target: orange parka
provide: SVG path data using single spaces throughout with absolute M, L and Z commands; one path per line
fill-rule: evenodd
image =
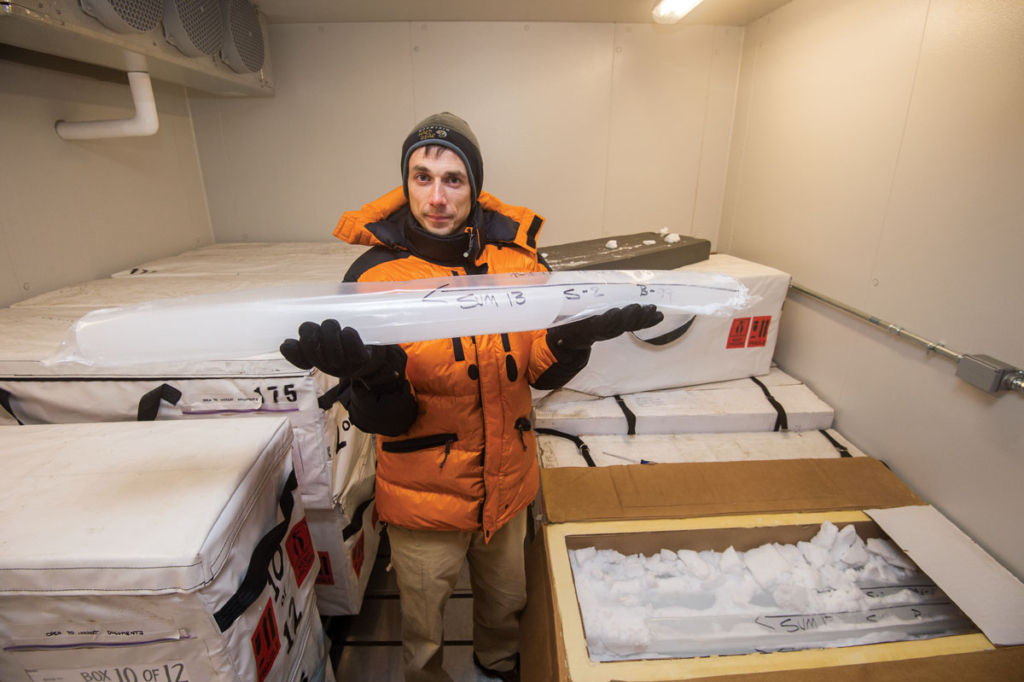
M 549 348 L 545 330 L 432 340 L 401 345 L 407 355 L 406 376 L 416 400 L 416 420 L 399 437 L 378 436 L 376 506 L 384 521 L 410 529 L 484 531 L 486 540 L 534 499 L 539 483 L 535 438 L 530 426 L 531 383 L 539 388 L 555 388 L 565 383 L 586 364 L 589 354 Z M 476 274 L 543 271 L 548 269 L 537 254 L 536 239 L 544 219 L 526 208 L 506 205 L 484 192 L 471 212 L 466 231 L 452 237 L 435 237 L 416 225 L 401 187 L 360 209 L 343 215 L 333 235 L 347 242 L 374 246 L 350 267 L 345 281 L 396 281 Z

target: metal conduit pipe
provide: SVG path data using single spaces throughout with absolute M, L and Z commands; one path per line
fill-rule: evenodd
M 791 288 L 801 293 L 877 326 L 901 338 L 908 340 L 925 348 L 927 352 L 932 352 L 958 363 L 956 375 L 969 383 L 990 393 L 994 393 L 1004 390 L 1013 390 L 1024 394 L 1024 371 L 1018 368 L 986 355 L 975 355 L 960 353 L 909 331 L 898 325 L 891 323 L 796 283 L 792 281 Z

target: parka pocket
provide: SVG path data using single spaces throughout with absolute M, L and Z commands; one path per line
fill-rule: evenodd
M 383 442 L 381 446 L 383 451 L 394 453 L 410 453 L 432 448 L 443 447 L 444 451 L 443 458 L 438 468 L 443 468 L 451 451 L 452 444 L 458 441 L 457 434 L 451 433 L 423 436 L 401 440 Z

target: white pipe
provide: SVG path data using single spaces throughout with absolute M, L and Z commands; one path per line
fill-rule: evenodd
M 58 120 L 56 124 L 56 132 L 62 139 L 71 140 L 145 136 L 156 134 L 159 124 L 150 77 L 146 71 L 129 71 L 128 75 L 130 87 L 135 107 L 135 116 L 129 119 L 97 121 L 85 121 L 71 122 Z

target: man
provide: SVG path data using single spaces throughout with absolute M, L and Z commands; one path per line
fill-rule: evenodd
M 486 673 L 504 680 L 518 680 L 518 618 L 526 600 L 523 548 L 529 503 L 536 497 L 539 479 L 535 440 L 530 425 L 531 385 L 542 390 L 561 387 L 586 365 L 592 343 L 658 323 L 663 315 L 652 306 L 634 305 L 549 330 L 445 339 L 389 346 L 365 346 L 356 331 L 331 320 L 301 325 L 298 338 L 282 343 L 282 355 L 301 368 L 315 367 L 340 378 L 346 388 L 341 397 L 354 425 L 378 435 L 376 508 L 387 525 L 401 602 L 406 681 L 451 681 L 442 667 L 443 607 L 453 589 L 463 562 L 468 560 L 474 597 L 474 660 Z M 345 281 L 392 281 L 492 273 L 548 271 L 538 256 L 535 242 L 544 219 L 525 208 L 508 206 L 481 190 L 484 169 L 477 139 L 465 121 L 447 112 L 424 119 L 404 141 L 401 160 L 403 186 L 341 219 L 334 234 L 345 241 L 373 246 L 348 270 Z

